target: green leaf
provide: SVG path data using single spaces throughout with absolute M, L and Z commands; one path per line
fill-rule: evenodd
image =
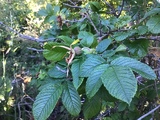
M 97 12 L 101 9 L 101 7 L 99 2 L 89 2 L 90 8 L 91 6 L 92 11 Z
M 159 12 L 160 14 L 160 8 L 155 8 L 150 11 L 146 13 L 145 14 L 142 20 L 140 21 L 142 21 L 148 17 L 154 15 L 158 14 Z
M 67 36 L 65 36 L 61 35 L 63 36 L 59 36 L 56 38 L 62 39 L 64 41 L 66 45 L 71 45 L 74 40 Z
M 101 78 L 104 85 L 111 95 L 118 99 L 119 99 L 129 104 L 136 93 L 137 87 L 137 80 L 136 80 L 134 75 L 132 71 L 129 68 L 121 66 L 112 66 L 108 67 L 106 71 L 103 74 Z
M 102 82 L 101 78 L 100 78 L 103 73 L 107 68 L 109 65 L 107 64 L 102 64 L 100 65 L 95 68 L 94 69 L 91 73 L 87 80 L 86 85 L 86 93 L 89 99 L 93 97 L 97 92 L 100 88 L 102 84 Z
M 114 54 L 115 56 L 116 51 L 114 50 L 108 50 L 102 53 L 102 55 L 103 58 L 109 58 L 113 56 Z
M 117 101 L 117 99 L 110 94 L 109 93 L 103 85 L 101 87 L 96 94 L 98 94 L 101 99 L 107 102 L 112 102 L 112 103 Z
M 130 36 L 130 32 L 116 32 L 114 35 L 115 40 L 118 41 L 122 41 L 129 37 Z
M 111 44 L 112 40 L 108 39 L 105 39 L 103 40 L 97 45 L 96 50 L 98 53 L 101 53 L 107 49 L 110 44 Z
M 87 58 L 83 64 L 81 65 L 80 72 L 80 77 L 88 77 L 89 76 L 91 72 L 94 68 L 95 67 L 98 65 L 99 65 L 105 62 L 105 61 L 101 56 L 95 55 L 91 55 L 91 56 Z
M 100 112 L 101 108 L 101 100 L 97 94 L 96 96 L 92 97 L 93 98 L 89 100 L 87 99 L 84 104 L 82 110 L 83 108 L 84 117 L 87 119 L 91 118 L 95 116 Z
M 69 81 L 67 81 L 65 88 L 62 95 L 62 100 L 63 104 L 68 111 L 71 115 L 75 116 L 79 115 L 79 114 L 81 110 L 81 104 L 80 97 L 78 93 L 71 82 Z
M 118 111 L 120 112 L 125 110 L 127 106 L 127 104 L 123 102 L 122 102 L 118 104 Z
M 122 51 L 126 51 L 127 47 L 124 45 L 122 44 L 118 46 L 115 51 L 117 52 Z
M 94 43 L 95 39 L 93 34 L 89 32 L 84 31 L 80 31 L 78 35 L 78 39 L 83 39 L 80 41 L 81 45 L 82 45 L 86 47 L 89 47 Z
M 48 14 L 46 10 L 44 9 L 40 9 L 38 12 L 39 15 L 43 16 L 47 16 Z
M 61 45 L 62 47 L 62 44 L 54 43 L 49 43 L 45 45 L 44 48 L 43 54 L 44 56 L 47 60 L 51 60 L 56 62 L 62 60 L 65 56 L 68 50 L 65 49 L 60 47 Z
M 60 7 L 58 6 L 54 6 L 54 14 L 57 15 L 60 11 Z
M 143 77 L 149 79 L 155 80 L 156 79 L 156 75 L 154 71 L 147 65 L 136 60 L 128 57 L 120 57 L 116 59 L 111 62 L 112 65 L 116 65 L 123 66 L 131 68 L 131 69 L 139 74 Z
M 145 39 L 139 39 L 141 40 L 129 41 L 125 41 L 124 43 L 128 48 L 128 49 L 131 54 L 132 55 L 137 57 L 141 57 L 140 58 L 145 56 L 145 54 L 146 56 L 148 52 L 148 48 L 150 44 L 150 41 Z
M 73 84 L 76 89 L 80 88 L 79 87 L 82 83 L 84 78 L 80 78 L 79 75 L 80 77 L 80 67 L 82 63 L 82 60 L 77 60 L 74 62 L 73 63 L 71 67 L 71 69 L 73 80 Z
M 47 21 L 50 23 L 53 22 L 56 22 L 57 16 L 53 15 L 52 16 L 51 15 Z
M 48 71 L 48 75 L 53 78 L 65 78 L 67 73 L 66 70 L 67 72 L 67 70 L 59 65 L 55 65 L 53 68 Z
M 86 28 L 87 24 L 83 24 L 80 26 L 80 30 L 84 30 L 82 29 Z
M 50 84 L 52 83 L 48 84 L 48 86 L 43 89 L 42 90 L 37 96 L 35 102 L 34 100 L 33 109 L 33 113 L 35 120 L 46 120 L 49 116 L 55 107 L 55 106 L 57 103 L 60 97 L 62 92 L 62 88 L 60 84 Z
M 53 11 L 53 6 L 51 4 L 47 4 L 46 9 L 49 14 L 51 14 Z
M 147 21 L 146 26 L 148 26 L 148 29 L 151 33 L 156 34 L 160 33 L 160 28 L 159 30 L 160 26 L 160 16 L 158 15 L 156 15 L 152 17 Z
M 139 35 L 143 35 L 147 33 L 148 29 L 148 27 L 143 25 L 144 26 L 139 26 L 138 29 L 138 33 Z
M 119 17 L 117 22 L 116 23 L 116 27 L 118 27 L 119 28 L 124 26 L 128 24 L 131 20 L 131 16 L 125 15 L 123 16 L 121 16 Z

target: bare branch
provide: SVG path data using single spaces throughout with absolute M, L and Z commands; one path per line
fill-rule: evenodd
M 150 111 L 139 118 L 136 120 L 141 120 L 147 116 L 151 114 L 155 111 L 160 108 L 160 105 L 158 105 L 158 106 Z
M 82 7 L 74 5 L 66 4 L 68 3 L 63 3 L 63 5 L 73 8 L 77 8 L 82 9 Z
M 35 48 L 26 47 L 28 48 L 26 49 L 32 50 L 38 52 L 43 52 L 43 50 L 39 50 Z
M 70 22 L 71 23 L 83 22 L 87 17 L 86 16 L 78 20 L 64 20 L 64 23 Z
M 146 36 L 141 36 L 137 38 L 130 38 L 130 40 L 138 40 L 145 39 L 157 41 L 160 41 L 160 36 L 148 36 L 150 37 Z
M 40 38 L 36 38 L 31 36 L 22 34 L 10 27 L 6 25 L 2 22 L 0 20 L 0 25 L 6 28 L 10 31 L 13 32 L 13 33 L 18 35 L 18 37 L 28 40 L 38 42 L 44 42 L 49 40 L 51 39 L 45 39 L 45 40 Z
M 105 0 L 104 1 L 105 3 L 111 10 L 109 14 L 114 14 L 112 15 L 117 16 L 115 9 L 112 5 L 111 5 Z
M 94 28 L 94 29 L 99 36 L 99 32 L 92 20 L 89 15 L 88 11 L 86 9 L 86 13 L 87 17 L 91 24 Z
M 118 15 L 117 14 L 117 18 L 120 16 L 124 6 L 124 0 L 122 0 L 122 3 L 121 8 Z

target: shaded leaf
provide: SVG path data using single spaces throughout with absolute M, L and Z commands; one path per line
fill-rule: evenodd
M 137 57 L 144 57 L 148 52 L 148 48 L 150 44 L 150 41 L 145 39 L 139 39 L 141 40 L 129 41 L 125 41 L 124 44 L 130 49 L 128 49 L 131 54 Z
M 78 35 L 78 39 L 83 39 L 80 41 L 81 45 L 88 47 L 89 47 L 94 43 L 95 39 L 92 33 L 84 31 L 80 31 Z
M 145 14 L 142 20 L 140 21 L 142 21 L 148 17 L 154 15 L 158 13 L 160 13 L 160 8 L 155 8 L 150 11 L 146 13 Z
M 111 95 L 118 99 L 119 99 L 129 104 L 136 93 L 137 87 L 137 81 L 134 76 L 134 75 L 130 69 L 126 67 L 118 66 L 112 66 L 108 67 L 106 71 L 103 74 L 101 78 L 102 78 L 102 81 L 104 85 Z
M 160 26 L 160 16 L 158 15 L 154 15 L 156 16 L 152 17 L 147 21 L 146 26 L 148 26 L 148 30 L 152 33 L 156 34 L 160 33 L 160 28 L 159 30 Z
M 130 33 L 128 32 L 116 32 L 114 35 L 114 37 L 116 41 L 120 41 L 124 40 L 129 37 Z
M 144 26 L 139 26 L 138 29 L 138 33 L 139 35 L 143 35 L 147 33 L 148 29 L 148 27 L 143 25 Z
M 110 94 L 109 93 L 103 85 L 101 87 L 96 94 L 98 94 L 101 99 L 107 102 L 116 102 L 118 100 Z
M 53 68 L 48 71 L 48 75 L 53 78 L 62 78 L 66 77 L 67 72 L 65 71 L 68 71 L 64 68 L 58 65 L 55 65 Z
M 100 78 L 103 73 L 107 68 L 109 65 L 107 64 L 102 64 L 100 65 L 95 68 L 94 69 L 91 73 L 87 80 L 86 85 L 86 93 L 89 99 L 93 97 L 97 92 L 100 88 L 102 84 L 102 82 L 101 78 Z
M 112 65 L 116 65 L 123 66 L 131 68 L 131 69 L 139 74 L 143 77 L 148 79 L 152 79 L 152 80 L 156 79 L 156 75 L 154 71 L 147 65 L 136 60 L 128 57 L 120 57 L 116 59 L 111 62 Z
M 80 88 L 79 87 L 82 83 L 84 78 L 80 78 L 80 67 L 82 63 L 82 60 L 76 60 L 76 61 L 72 63 L 71 69 L 73 80 L 73 84 L 76 89 Z
M 127 107 L 127 104 L 123 102 L 122 102 L 118 104 L 118 109 L 119 113 L 120 111 L 124 111 Z
M 104 58 L 113 57 L 111 56 L 115 55 L 116 51 L 114 50 L 108 50 L 102 53 L 102 57 Z
M 37 96 L 35 102 L 34 100 L 33 109 L 33 113 L 35 120 L 46 120 L 49 116 L 53 110 L 59 99 L 61 95 L 62 91 L 62 87 L 58 84 L 51 84 L 51 83 L 47 85 L 48 86 L 43 89 L 42 90 Z
M 82 110 L 83 108 L 83 112 L 84 116 L 86 119 L 91 118 L 95 116 L 100 112 L 101 108 L 101 100 L 98 96 L 98 95 L 95 96 L 91 98 L 93 99 L 88 100 L 88 98 L 84 104 Z
M 89 2 L 90 8 L 91 6 L 92 11 L 97 12 L 101 9 L 101 7 L 99 2 Z
M 124 45 L 122 44 L 118 46 L 115 51 L 118 52 L 122 51 L 126 51 L 127 47 Z
M 111 44 L 112 40 L 108 39 L 105 39 L 103 40 L 97 45 L 96 50 L 98 53 L 101 53 L 107 49 L 110 44 Z
M 63 104 L 67 110 L 70 114 L 76 116 L 80 113 L 81 109 L 81 104 L 80 97 L 78 93 L 71 82 L 69 80 L 66 84 L 65 88 L 62 95 L 62 100 Z

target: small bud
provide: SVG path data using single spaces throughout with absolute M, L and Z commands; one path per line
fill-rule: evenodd
M 81 48 L 79 46 L 75 46 L 77 47 L 74 47 L 74 52 L 75 50 L 76 55 L 80 55 L 82 52 Z

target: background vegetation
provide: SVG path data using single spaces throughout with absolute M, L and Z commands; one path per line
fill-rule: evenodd
M 105 120 L 139 120 L 160 119 L 159 109 L 160 105 L 159 67 L 160 65 L 159 61 L 160 53 L 159 45 L 160 37 L 160 14 L 159 1 L 153 0 L 145 0 L 141 1 L 137 0 L 65 0 L 58 1 L 42 0 L 28 0 L 24 1 L 14 0 L 7 0 L 9 1 L 0 0 L 0 61 L 0 119 L 7 120 L 19 119 L 30 120 L 45 120 L 82 119 Z

